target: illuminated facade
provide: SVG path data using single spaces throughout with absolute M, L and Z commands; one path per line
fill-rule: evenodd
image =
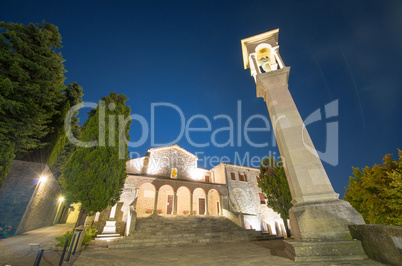
M 249 229 L 255 229 L 259 231 L 266 231 L 281 236 L 285 230 L 283 220 L 272 209 L 268 208 L 257 184 L 259 169 L 224 163 L 220 164 L 209 170 L 196 167 L 198 157 L 175 144 L 171 146 L 154 148 L 150 149 L 144 157 L 127 161 L 127 170 L 128 176 L 119 203 L 112 208 L 108 208 L 101 213 L 96 215 L 94 225 L 100 232 L 107 221 L 116 221 L 116 233 L 128 235 L 135 228 L 130 228 L 136 218 L 151 215 L 198 215 L 225 216 L 239 225 Z

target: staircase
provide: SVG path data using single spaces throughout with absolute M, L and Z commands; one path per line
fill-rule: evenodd
M 109 248 L 113 249 L 126 248 L 151 247 L 167 247 L 185 245 L 199 245 L 251 241 L 271 239 L 277 237 L 252 230 L 247 230 L 240 227 L 226 218 L 221 216 L 187 216 L 183 217 L 177 216 L 150 216 L 152 217 L 137 218 L 135 233 L 122 239 L 109 244 Z

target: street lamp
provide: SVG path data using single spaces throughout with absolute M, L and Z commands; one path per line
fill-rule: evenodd
M 54 219 L 53 224 L 55 224 L 58 217 L 59 212 L 63 201 L 64 201 L 64 197 L 62 196 L 61 195 L 58 199 L 58 203 L 59 205 L 57 210 L 56 215 Z
M 39 179 L 39 183 L 46 183 L 47 180 L 47 176 L 43 176 L 43 174 Z

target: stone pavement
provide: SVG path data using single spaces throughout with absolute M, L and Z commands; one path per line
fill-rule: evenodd
M 364 265 L 383 265 L 372 260 L 320 262 L 315 263 L 309 262 L 296 262 L 288 259 L 284 251 L 284 244 L 282 240 L 272 240 L 270 241 L 265 241 L 245 242 L 229 244 L 220 244 L 197 246 L 159 247 L 128 249 L 116 249 L 98 248 L 97 250 L 91 249 L 91 246 L 96 247 L 93 242 L 88 249 L 84 249 L 74 264 L 78 266 L 82 265 L 86 266 L 99 265 L 296 265 Z
M 56 225 L 42 228 L 30 231 L 5 239 L 0 239 L 0 265 L 33 265 L 39 249 L 37 246 L 31 248 L 29 244 L 32 243 L 40 243 L 40 248 L 44 249 L 44 254 L 46 258 L 50 259 L 54 265 L 58 265 L 58 260 L 60 257 L 61 251 L 53 251 L 52 248 L 57 244 L 55 237 L 61 236 L 65 232 L 73 229 L 75 224 L 58 224 Z M 42 258 L 41 265 L 49 265 Z M 62 264 L 66 266 L 70 264 Z M 77 255 L 73 257 L 76 259 Z

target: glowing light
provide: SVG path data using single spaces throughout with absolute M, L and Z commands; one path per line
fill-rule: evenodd
M 201 169 L 197 168 L 194 168 L 189 171 L 191 171 L 191 175 L 192 179 L 196 180 L 200 180 L 204 177 L 205 171 Z
M 40 183 L 45 183 L 47 181 L 47 177 L 45 176 L 41 176 L 39 180 Z
M 61 202 L 65 201 L 64 200 L 64 197 L 60 196 L 62 197 L 59 197 L 58 201 Z

